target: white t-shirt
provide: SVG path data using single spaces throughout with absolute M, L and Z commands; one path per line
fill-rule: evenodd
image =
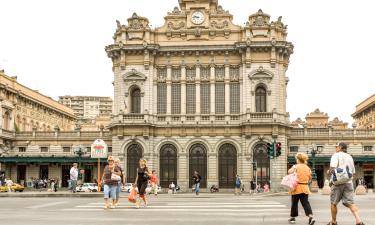
M 349 168 L 349 172 L 352 174 L 355 174 L 355 169 L 354 162 L 352 156 L 344 152 L 337 152 L 331 157 L 330 166 L 332 168 L 339 168 L 344 169 L 347 167 Z
M 74 167 L 72 167 L 70 171 L 70 179 L 75 181 L 76 180 L 78 179 L 78 169 Z

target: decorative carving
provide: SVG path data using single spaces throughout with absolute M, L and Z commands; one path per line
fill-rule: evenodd
M 260 8 L 257 13 L 254 14 L 249 17 L 249 24 L 250 26 L 259 27 L 264 27 L 269 25 L 270 16 L 267 14 L 263 13 L 263 12 Z
M 256 79 L 261 80 L 267 79 L 270 80 L 274 77 L 272 76 L 274 76 L 272 72 L 263 68 L 263 66 L 259 66 L 259 68 L 253 71 L 249 74 L 249 78 L 252 80 Z
M 181 12 L 178 7 L 174 7 L 174 8 L 172 12 L 168 12 L 168 15 L 180 15 L 181 13 Z
M 132 17 L 128 19 L 128 28 L 131 30 L 142 30 L 148 28 L 148 23 L 149 23 L 147 18 L 138 16 L 136 13 L 133 13 Z
M 224 10 L 222 6 L 220 5 L 218 5 L 217 10 L 217 14 L 229 14 L 229 11 Z
M 143 80 L 143 81 L 147 79 L 147 77 L 142 73 L 133 68 L 132 70 L 126 73 L 125 73 L 123 77 L 124 81 L 130 81 Z
M 171 30 L 179 30 L 185 27 L 185 23 L 182 21 L 176 24 L 176 26 L 173 22 L 169 22 L 168 25 L 168 29 Z
M 194 32 L 194 36 L 197 37 L 201 37 L 201 29 L 197 28 L 196 28 Z
M 218 22 L 220 21 L 212 21 L 211 23 L 211 27 L 216 29 L 220 29 L 220 30 L 228 27 L 229 24 L 228 21 L 224 20 L 226 21 L 224 21 L 221 23 Z

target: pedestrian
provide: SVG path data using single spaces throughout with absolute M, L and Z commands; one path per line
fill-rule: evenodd
M 117 185 L 116 194 L 115 207 L 117 207 L 119 203 L 120 196 L 121 190 L 122 192 L 122 187 L 125 186 L 125 176 L 123 172 L 123 170 L 120 165 L 120 160 L 118 159 L 116 159 L 114 160 L 115 166 L 120 172 L 120 174 L 121 180 L 119 180 Z
M 76 193 L 76 189 L 78 177 L 78 165 L 77 163 L 73 163 L 73 165 L 70 170 L 70 178 L 71 188 L 70 186 L 72 193 Z
M 296 223 L 296 218 L 298 215 L 298 204 L 300 200 L 305 212 L 305 214 L 309 219 L 307 224 L 311 225 L 315 224 L 315 220 L 313 214 L 308 198 L 311 193 L 308 185 L 311 178 L 311 169 L 307 166 L 308 160 L 308 154 L 300 152 L 295 155 L 297 164 L 292 167 L 292 168 L 288 170 L 288 174 L 296 173 L 298 179 L 298 183 L 295 189 L 289 193 L 291 196 L 291 212 L 290 216 L 289 223 L 294 224 Z
M 108 165 L 104 168 L 102 179 L 102 181 L 104 185 L 104 196 L 105 204 L 104 209 L 113 208 L 111 209 L 115 208 L 116 200 L 117 199 L 116 194 L 118 183 L 120 180 L 121 182 L 121 176 L 120 178 L 121 173 L 118 166 L 117 168 L 115 165 L 114 160 L 112 156 L 109 156 L 107 160 L 108 161 Z M 110 205 L 109 199 L 111 198 L 112 200 L 112 205 Z
M 11 193 L 12 191 L 11 186 L 12 188 L 13 182 L 12 180 L 8 178 L 9 179 L 5 179 L 5 182 L 7 186 L 8 192 Z
M 260 193 L 261 191 L 261 185 L 259 183 L 256 185 L 256 189 L 257 193 Z
M 268 183 L 265 183 L 264 187 L 263 188 L 264 193 L 269 193 L 269 187 Z
M 200 185 L 201 179 L 202 179 L 200 174 L 196 171 L 194 171 L 193 180 L 194 186 L 194 190 L 197 196 L 198 194 L 199 196 L 200 189 Z
M 337 225 L 337 205 L 341 200 L 345 207 L 349 208 L 356 220 L 356 225 L 364 225 L 359 215 L 358 207 L 354 203 L 354 191 L 352 178 L 355 173 L 354 161 L 352 156 L 347 153 L 347 145 L 343 142 L 336 144 L 336 153 L 333 154 L 330 161 L 330 170 L 326 172 L 331 176 L 331 182 L 333 185 L 331 189 L 331 194 L 330 198 L 331 202 L 331 220 L 327 225 Z M 346 172 L 347 175 L 338 177 L 338 172 L 343 174 Z
M 172 194 L 175 194 L 176 192 L 176 186 L 173 181 L 172 183 L 171 181 L 171 185 L 170 183 L 169 188 L 172 192 Z
M 256 186 L 254 181 L 252 179 L 250 182 L 250 195 L 253 195 L 255 192 Z
M 241 187 L 241 182 L 242 184 L 240 176 L 238 174 L 236 175 L 235 188 L 235 195 L 240 195 L 241 193 L 241 189 L 240 191 Z
M 134 183 L 133 188 L 135 188 L 135 185 L 138 189 L 138 193 L 139 197 L 137 199 L 136 204 L 136 208 L 140 208 L 141 201 L 142 199 L 144 203 L 144 207 L 147 207 L 147 201 L 145 193 L 146 193 L 146 189 L 148 184 L 149 178 L 150 180 L 151 174 L 147 166 L 147 162 L 146 159 L 142 158 L 139 161 L 139 166 L 137 169 L 137 174 L 136 179 Z
M 158 194 L 158 179 L 157 174 L 155 170 L 152 170 L 152 174 L 150 178 L 151 188 L 152 186 L 152 190 L 151 194 L 152 192 L 156 197 Z

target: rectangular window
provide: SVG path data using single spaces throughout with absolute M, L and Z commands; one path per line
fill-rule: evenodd
M 160 114 L 166 114 L 167 110 L 167 85 L 164 83 L 158 83 L 157 86 L 157 113 Z
M 18 147 L 18 152 L 26 152 L 26 147 Z
M 219 67 L 215 67 L 215 78 L 218 80 L 223 80 L 225 76 L 225 67 L 221 66 Z
M 157 76 L 158 80 L 165 80 L 167 76 L 167 69 L 165 68 L 161 68 L 157 69 Z
M 290 146 L 289 151 L 291 153 L 299 152 L 298 151 L 299 147 L 297 146 Z
M 112 153 L 112 147 L 110 145 L 108 148 L 108 153 Z
M 210 67 L 201 67 L 200 70 L 200 79 L 203 81 L 208 81 L 210 77 Z
M 373 146 L 364 146 L 364 151 L 367 152 L 372 152 L 373 150 Z
M 201 110 L 201 114 L 209 114 L 210 112 L 210 84 L 208 83 L 202 83 L 200 87 L 201 88 L 200 90 Z
M 240 112 L 240 84 L 238 83 L 230 83 L 230 113 L 235 114 L 241 113 Z
M 196 75 L 196 68 L 194 67 L 188 67 L 190 68 L 186 68 L 186 78 L 187 82 L 191 82 L 195 81 Z
M 171 89 L 171 113 L 174 114 L 180 114 L 181 112 L 181 85 L 179 84 L 172 84 Z
M 40 147 L 40 152 L 48 152 L 48 147 Z
M 179 68 L 172 68 L 171 72 L 172 80 L 173 81 L 180 81 L 181 79 L 181 69 Z
M 187 84 L 186 87 L 186 113 L 189 114 L 195 114 L 196 112 L 196 89 L 195 84 Z
M 63 152 L 66 153 L 70 153 L 71 151 L 71 147 L 63 147 Z
M 216 83 L 215 88 L 215 113 L 218 114 L 224 114 L 225 112 L 225 84 L 223 83 Z

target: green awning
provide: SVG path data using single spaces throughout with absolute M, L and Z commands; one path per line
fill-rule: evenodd
M 3 163 L 70 163 L 79 162 L 79 158 L 77 157 L 16 157 L 12 156 L 14 157 L 0 157 L 0 162 Z M 98 160 L 94 158 L 82 157 L 80 161 L 83 163 L 94 163 Z
M 357 163 L 375 163 L 375 156 L 353 156 L 354 162 Z M 329 156 L 317 156 L 315 159 L 316 164 L 329 164 L 330 162 L 331 157 Z M 288 163 L 294 164 L 295 162 L 296 164 L 295 158 L 294 156 L 288 156 Z M 309 163 L 313 162 L 312 161 L 311 156 L 309 159 Z

